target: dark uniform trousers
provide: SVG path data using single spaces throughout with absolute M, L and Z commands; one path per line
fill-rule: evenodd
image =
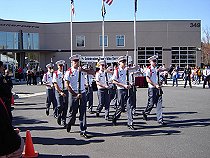
M 210 75 L 209 75 L 205 77 L 204 76 L 203 88 L 205 88 L 205 86 L 208 82 L 208 86 L 210 89 Z
M 190 87 L 192 87 L 191 83 L 191 79 L 189 75 L 185 76 L 185 82 L 184 87 L 186 87 L 187 83 L 188 80 L 189 82 Z
M 110 95 L 110 105 L 114 106 L 115 109 L 117 105 L 117 98 L 116 94 L 117 96 L 116 90 L 117 90 L 115 85 L 113 86 L 109 89 Z
M 46 89 L 46 94 L 47 98 L 46 101 L 46 108 L 48 108 L 49 109 L 52 102 L 54 113 L 54 115 L 58 116 L 57 115 L 57 102 L 55 96 L 55 88 L 50 88 L 52 89 Z
M 63 90 L 64 94 L 66 95 L 65 97 L 60 95 L 57 91 L 55 91 L 55 95 L 57 102 L 57 107 L 58 115 L 61 115 L 61 118 L 63 122 L 66 122 L 66 118 L 68 107 L 68 96 L 69 98 L 68 90 Z
M 93 90 L 92 86 L 89 86 L 89 88 L 86 88 L 86 95 L 88 107 L 89 111 L 92 111 L 93 107 Z
M 154 106 L 155 105 L 156 105 L 157 115 L 157 121 L 160 121 L 162 118 L 162 95 L 159 95 L 159 89 L 155 88 L 148 88 L 148 101 L 147 106 L 144 112 L 148 115 L 152 110 Z
M 75 124 L 76 118 L 76 114 L 78 113 L 78 109 L 79 109 L 79 113 L 80 129 L 81 131 L 85 131 L 87 129 L 86 120 L 86 103 L 87 105 L 86 97 L 86 93 L 84 93 L 86 92 L 82 93 L 82 97 L 81 99 L 77 99 L 77 98 L 72 96 L 72 98 L 70 102 L 69 103 L 70 106 L 69 111 L 67 117 L 67 124 L 72 126 L 73 125 Z
M 97 113 L 100 113 L 102 110 L 104 106 L 105 108 L 105 118 L 108 118 L 109 117 L 109 113 L 110 101 L 109 90 L 107 89 L 98 89 L 98 99 L 99 103 L 97 107 Z
M 136 86 L 133 85 L 130 90 L 130 96 L 132 103 L 131 102 L 132 108 L 132 112 L 134 115 L 136 108 L 136 90 L 137 92 Z
M 127 109 L 127 113 L 128 123 L 126 124 L 131 125 L 133 125 L 133 116 L 132 112 L 133 106 L 132 107 L 133 102 L 133 98 L 130 96 L 132 96 L 131 93 L 132 93 L 130 88 L 129 95 L 128 97 L 128 90 L 126 89 L 117 89 L 118 103 L 116 110 L 113 117 L 113 120 L 116 120 L 120 118 L 122 111 L 126 103 Z

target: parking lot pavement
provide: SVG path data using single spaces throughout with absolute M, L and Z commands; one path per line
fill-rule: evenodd
M 119 121 L 117 126 L 112 126 L 111 122 L 103 119 L 103 111 L 99 118 L 95 118 L 95 114 L 87 114 L 88 134 L 92 137 L 89 139 L 85 139 L 79 136 L 79 121 L 77 120 L 70 133 L 67 133 L 65 129 L 58 125 L 52 114 L 52 108 L 49 116 L 45 116 L 45 86 L 37 86 L 15 85 L 13 90 L 18 94 L 23 96 L 15 100 L 15 108 L 13 112 L 14 119 L 13 124 L 21 130 L 20 134 L 25 138 L 26 130 L 30 130 L 32 137 L 35 149 L 40 153 L 40 157 L 55 157 L 100 158 L 126 158 L 130 157 L 135 158 L 181 158 L 195 158 L 200 157 L 205 158 L 209 158 L 210 152 L 210 123 L 209 112 L 210 110 L 209 89 L 203 89 L 200 87 L 187 88 L 179 87 L 163 87 L 164 95 L 163 93 L 164 118 L 168 126 L 160 127 L 156 121 L 155 108 L 152 112 L 147 122 L 142 119 L 141 111 L 145 108 L 147 100 L 147 88 L 138 88 L 137 95 L 137 112 L 139 115 L 134 117 L 135 126 L 137 130 L 133 131 L 129 130 L 126 125 L 127 121 L 126 113 L 123 113 Z M 96 109 L 97 103 L 97 93 L 94 91 L 94 109 Z M 111 116 L 115 112 L 112 107 L 110 110 Z

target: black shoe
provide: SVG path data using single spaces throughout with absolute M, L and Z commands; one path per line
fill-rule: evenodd
M 159 125 L 163 126 L 167 124 L 162 120 L 161 120 L 157 122 L 159 123 Z
M 113 119 L 112 121 L 112 125 L 115 126 L 117 125 L 117 123 L 116 119 Z
M 58 115 L 57 120 L 57 122 L 60 126 L 61 124 L 61 115 Z
M 94 111 L 90 110 L 92 111 L 89 111 L 90 114 L 94 114 Z
M 57 119 L 57 114 L 52 115 L 55 116 L 53 117 Z
M 65 128 L 66 126 L 66 121 L 63 120 L 61 125 Z
M 46 108 L 46 115 L 49 116 L 49 108 Z
M 108 115 L 107 117 L 106 115 L 105 120 L 109 121 L 110 119 Z
M 136 130 L 133 125 L 128 125 L 128 128 L 132 130 Z
M 69 133 L 71 130 L 71 125 L 67 124 L 66 127 L 67 132 Z
M 99 112 L 96 112 L 96 117 L 99 117 Z
M 81 131 L 80 136 L 85 138 L 86 139 L 90 138 L 89 137 L 85 132 L 82 132 Z
M 147 114 L 146 116 L 145 112 L 142 113 L 143 117 L 144 118 L 142 119 L 147 121 Z

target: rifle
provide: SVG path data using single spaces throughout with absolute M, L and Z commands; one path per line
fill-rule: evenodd
M 78 89 L 78 93 L 81 94 L 81 70 L 79 70 L 78 79 L 77 85 Z M 77 98 L 79 99 L 79 105 L 81 105 L 81 98 Z M 80 62 L 80 68 L 81 66 L 81 60 Z
M 128 66 L 129 68 L 128 59 L 128 54 L 127 52 L 126 60 L 127 68 L 126 73 L 127 85 L 129 85 L 129 73 Z M 129 90 L 130 91 L 128 88 L 128 97 L 130 94 Z
M 161 86 L 160 81 L 160 75 L 159 71 L 157 71 L 158 83 L 158 85 Z M 161 87 L 160 87 L 158 93 L 158 94 L 160 97 L 163 93 L 163 91 Z M 159 68 L 158 61 L 158 54 L 155 56 L 157 56 L 156 61 L 157 65 L 156 63 L 157 70 Z
M 106 83 L 108 87 L 109 85 L 109 84 L 107 72 L 105 72 Z M 106 64 L 107 65 L 106 62 L 106 61 L 104 57 L 105 62 L 105 68 L 107 68 L 107 67 Z M 110 94 L 109 91 L 109 87 L 108 90 L 108 94 Z
M 62 79 L 63 91 L 65 87 L 64 82 L 64 64 L 63 66 L 62 69 L 63 67 L 62 72 L 63 72 L 62 75 L 63 73 Z
M 87 72 L 87 91 L 89 94 L 90 87 L 89 80 L 89 76 Z M 88 67 L 88 62 L 87 64 L 87 69 Z

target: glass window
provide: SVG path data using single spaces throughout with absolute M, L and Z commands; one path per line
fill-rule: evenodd
M 6 49 L 6 32 L 0 32 L 0 49 Z
M 156 54 L 158 55 L 158 64 L 161 65 L 162 63 L 162 47 L 138 47 L 138 64 L 144 65 L 146 65 L 144 66 L 149 65 L 149 63 L 148 58 Z
M 108 36 L 106 34 L 104 37 L 104 46 L 107 47 L 108 47 Z M 100 35 L 99 38 L 99 46 L 102 47 L 102 35 Z
M 39 49 L 39 34 L 37 33 L 23 33 L 23 49 L 30 49 L 28 50 L 33 49 Z
M 39 34 L 37 33 L 33 33 L 33 49 L 39 49 Z
M 172 65 L 174 64 L 178 64 L 182 70 L 187 64 L 189 65 L 192 64 L 190 65 L 195 65 L 196 63 L 196 47 L 172 47 Z M 175 50 L 177 51 L 174 51 Z
M 117 35 L 116 38 L 116 46 L 119 47 L 124 47 L 125 45 L 125 36 L 123 35 Z
M 77 36 L 76 37 L 76 46 L 79 47 L 85 47 L 85 36 L 81 35 Z

